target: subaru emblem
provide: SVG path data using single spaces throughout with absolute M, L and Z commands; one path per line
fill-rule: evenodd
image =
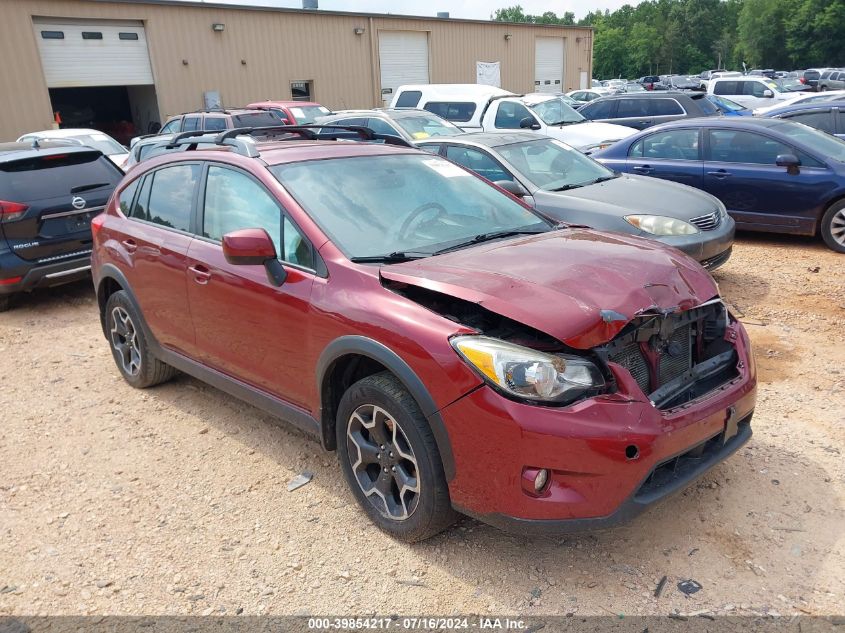
M 75 209 L 79 210 L 83 209 L 86 205 L 86 201 L 81 197 L 75 195 L 72 199 L 72 205 Z

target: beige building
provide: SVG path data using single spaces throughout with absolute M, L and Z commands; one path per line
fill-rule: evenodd
M 592 68 L 592 30 L 588 28 L 533 25 L 456 19 L 332 12 L 316 9 L 283 9 L 163 0 L 0 0 L 0 141 L 13 139 L 24 132 L 50 128 L 57 115 L 65 126 L 93 125 L 107 130 L 121 121 L 130 121 L 139 133 L 170 115 L 220 104 L 228 108 L 264 99 L 313 99 L 333 109 L 380 106 L 389 101 L 398 86 L 405 83 L 475 83 L 480 76 L 513 92 L 566 91 L 589 85 Z

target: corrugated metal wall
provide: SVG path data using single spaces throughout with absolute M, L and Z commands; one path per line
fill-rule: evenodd
M 0 27 L 0 130 L 0 140 L 10 140 L 23 132 L 50 127 L 53 116 L 32 26 L 32 17 L 142 20 L 145 24 L 161 117 L 202 107 L 204 91 L 218 90 L 228 107 L 270 98 L 290 98 L 290 81 L 314 80 L 315 99 L 332 108 L 369 107 L 380 104 L 377 34 L 380 29 L 429 31 L 431 82 L 436 83 L 475 83 L 475 61 L 501 61 L 502 87 L 517 92 L 534 91 L 535 36 L 554 35 L 566 38 L 565 90 L 577 89 L 581 70 L 591 75 L 592 52 L 591 30 L 494 23 L 347 15 L 324 12 L 300 12 L 211 7 L 70 0 L 3 0 Z M 225 23 L 224 32 L 213 32 L 212 23 Z M 355 35 L 355 28 L 365 28 L 363 35 Z

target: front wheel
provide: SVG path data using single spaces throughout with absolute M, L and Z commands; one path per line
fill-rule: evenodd
M 833 250 L 840 253 L 845 253 L 845 200 L 832 204 L 822 218 L 820 229 L 821 235 L 826 245 Z
M 397 378 L 388 372 L 365 377 L 351 386 L 342 397 L 338 410 L 336 429 L 339 461 L 347 482 L 360 505 L 376 525 L 393 536 L 407 542 L 421 541 L 438 533 L 454 522 L 456 515 L 451 506 L 448 489 L 439 452 L 431 430 L 416 401 Z

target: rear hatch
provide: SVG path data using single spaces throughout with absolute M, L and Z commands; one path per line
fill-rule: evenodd
M 103 210 L 112 192 L 123 174 L 111 161 L 96 150 L 85 151 L 51 152 L 0 163 L 0 201 L 7 203 L 4 207 L 18 210 L 14 215 L 3 214 L 0 229 L 10 249 L 21 258 L 39 263 L 47 263 L 90 253 L 92 240 L 89 220 Z M 26 207 L 21 215 L 22 205 Z

